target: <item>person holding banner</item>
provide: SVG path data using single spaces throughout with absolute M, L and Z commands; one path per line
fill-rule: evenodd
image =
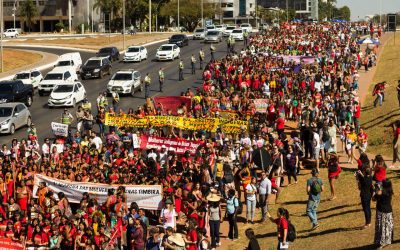
M 163 92 L 163 87 L 165 79 L 165 74 L 163 68 L 160 68 L 159 73 L 158 71 L 159 79 L 159 91 L 162 92 Z

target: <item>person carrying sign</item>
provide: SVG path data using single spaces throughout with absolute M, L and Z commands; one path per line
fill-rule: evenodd
M 184 64 L 182 60 L 180 60 L 179 65 L 179 81 L 180 81 L 184 80 L 183 73 L 184 68 Z
M 163 86 L 165 78 L 165 74 L 163 68 L 160 68 L 159 73 L 158 71 L 159 77 L 159 91 L 162 92 L 163 92 Z
M 149 73 L 147 73 L 144 79 L 145 89 L 145 97 L 146 99 L 149 98 L 150 94 L 150 89 L 151 79 Z
M 205 58 L 205 55 L 203 49 L 201 48 L 199 52 L 199 58 L 200 66 L 200 70 L 204 69 L 203 68 L 203 62 Z

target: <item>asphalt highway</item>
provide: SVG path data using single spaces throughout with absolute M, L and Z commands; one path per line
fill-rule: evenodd
M 189 88 L 196 88 L 202 84 L 202 72 L 199 68 L 199 62 L 196 63 L 196 74 L 191 76 L 191 69 L 190 58 L 193 53 L 198 61 L 199 50 L 203 48 L 206 57 L 206 61 L 210 60 L 210 44 L 205 44 L 199 40 L 190 40 L 189 45 L 181 48 L 181 58 L 185 64 L 184 75 L 185 80 L 181 82 L 178 81 L 178 74 L 179 58 L 172 61 L 161 62 L 155 61 L 155 54 L 157 49 L 162 43 L 147 46 L 148 54 L 148 59 L 139 63 L 132 63 L 114 62 L 112 66 L 113 73 L 122 69 L 134 69 L 140 71 L 143 78 L 149 72 L 152 80 L 150 93 L 152 97 L 160 95 L 169 96 L 174 96 L 178 95 Z M 51 122 L 59 122 L 64 108 L 59 108 L 49 109 L 47 105 L 48 96 L 44 96 L 40 97 L 36 91 L 32 105 L 29 109 L 31 113 L 32 120 L 37 129 L 40 145 L 46 137 L 54 138 L 53 134 L 51 130 Z M 86 89 L 88 99 L 92 104 L 93 115 L 96 116 L 96 99 L 99 93 L 105 90 L 110 77 L 107 76 L 102 79 L 92 79 L 81 81 Z M 145 103 L 144 92 L 137 92 L 134 97 L 130 96 L 121 96 L 120 107 L 126 111 L 131 107 L 135 109 L 140 105 Z M 0 135 L 0 144 L 9 144 L 14 137 L 20 140 L 27 137 L 27 127 L 16 130 L 15 135 Z M 226 40 L 218 44 L 214 44 L 216 51 L 214 54 L 215 58 L 220 58 L 226 56 Z M 71 50 L 40 48 L 23 48 L 25 49 L 36 50 L 59 55 L 71 52 Z M 158 75 L 158 71 L 161 67 L 164 68 L 165 78 L 163 93 L 159 93 Z M 92 53 L 84 52 L 80 52 L 83 62 L 95 55 Z M 236 51 L 240 51 L 243 46 L 243 42 L 237 42 L 235 46 Z M 75 115 L 76 108 L 68 108 L 71 114 Z M 43 76 L 50 70 L 42 72 Z M 95 125 L 95 130 L 98 130 L 97 125 Z M 112 98 L 109 97 L 109 103 Z

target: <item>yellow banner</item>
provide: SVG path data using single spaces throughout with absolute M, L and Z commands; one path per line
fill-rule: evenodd
M 151 125 L 155 127 L 164 127 L 168 126 L 177 128 L 185 130 L 194 130 L 192 131 L 204 130 L 210 132 L 216 132 L 217 128 L 220 127 L 224 133 L 240 133 L 242 128 L 248 129 L 248 121 L 243 121 L 234 119 L 214 118 L 191 118 L 171 116 L 150 116 L 143 118 L 138 118 L 133 116 L 123 115 L 111 115 L 107 113 L 105 118 L 105 125 L 110 126 L 114 126 L 123 127 L 121 126 L 130 127 L 143 128 Z

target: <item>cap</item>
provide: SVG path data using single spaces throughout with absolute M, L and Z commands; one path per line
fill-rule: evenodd
M 164 145 L 161 146 L 162 149 L 166 149 L 166 146 Z

